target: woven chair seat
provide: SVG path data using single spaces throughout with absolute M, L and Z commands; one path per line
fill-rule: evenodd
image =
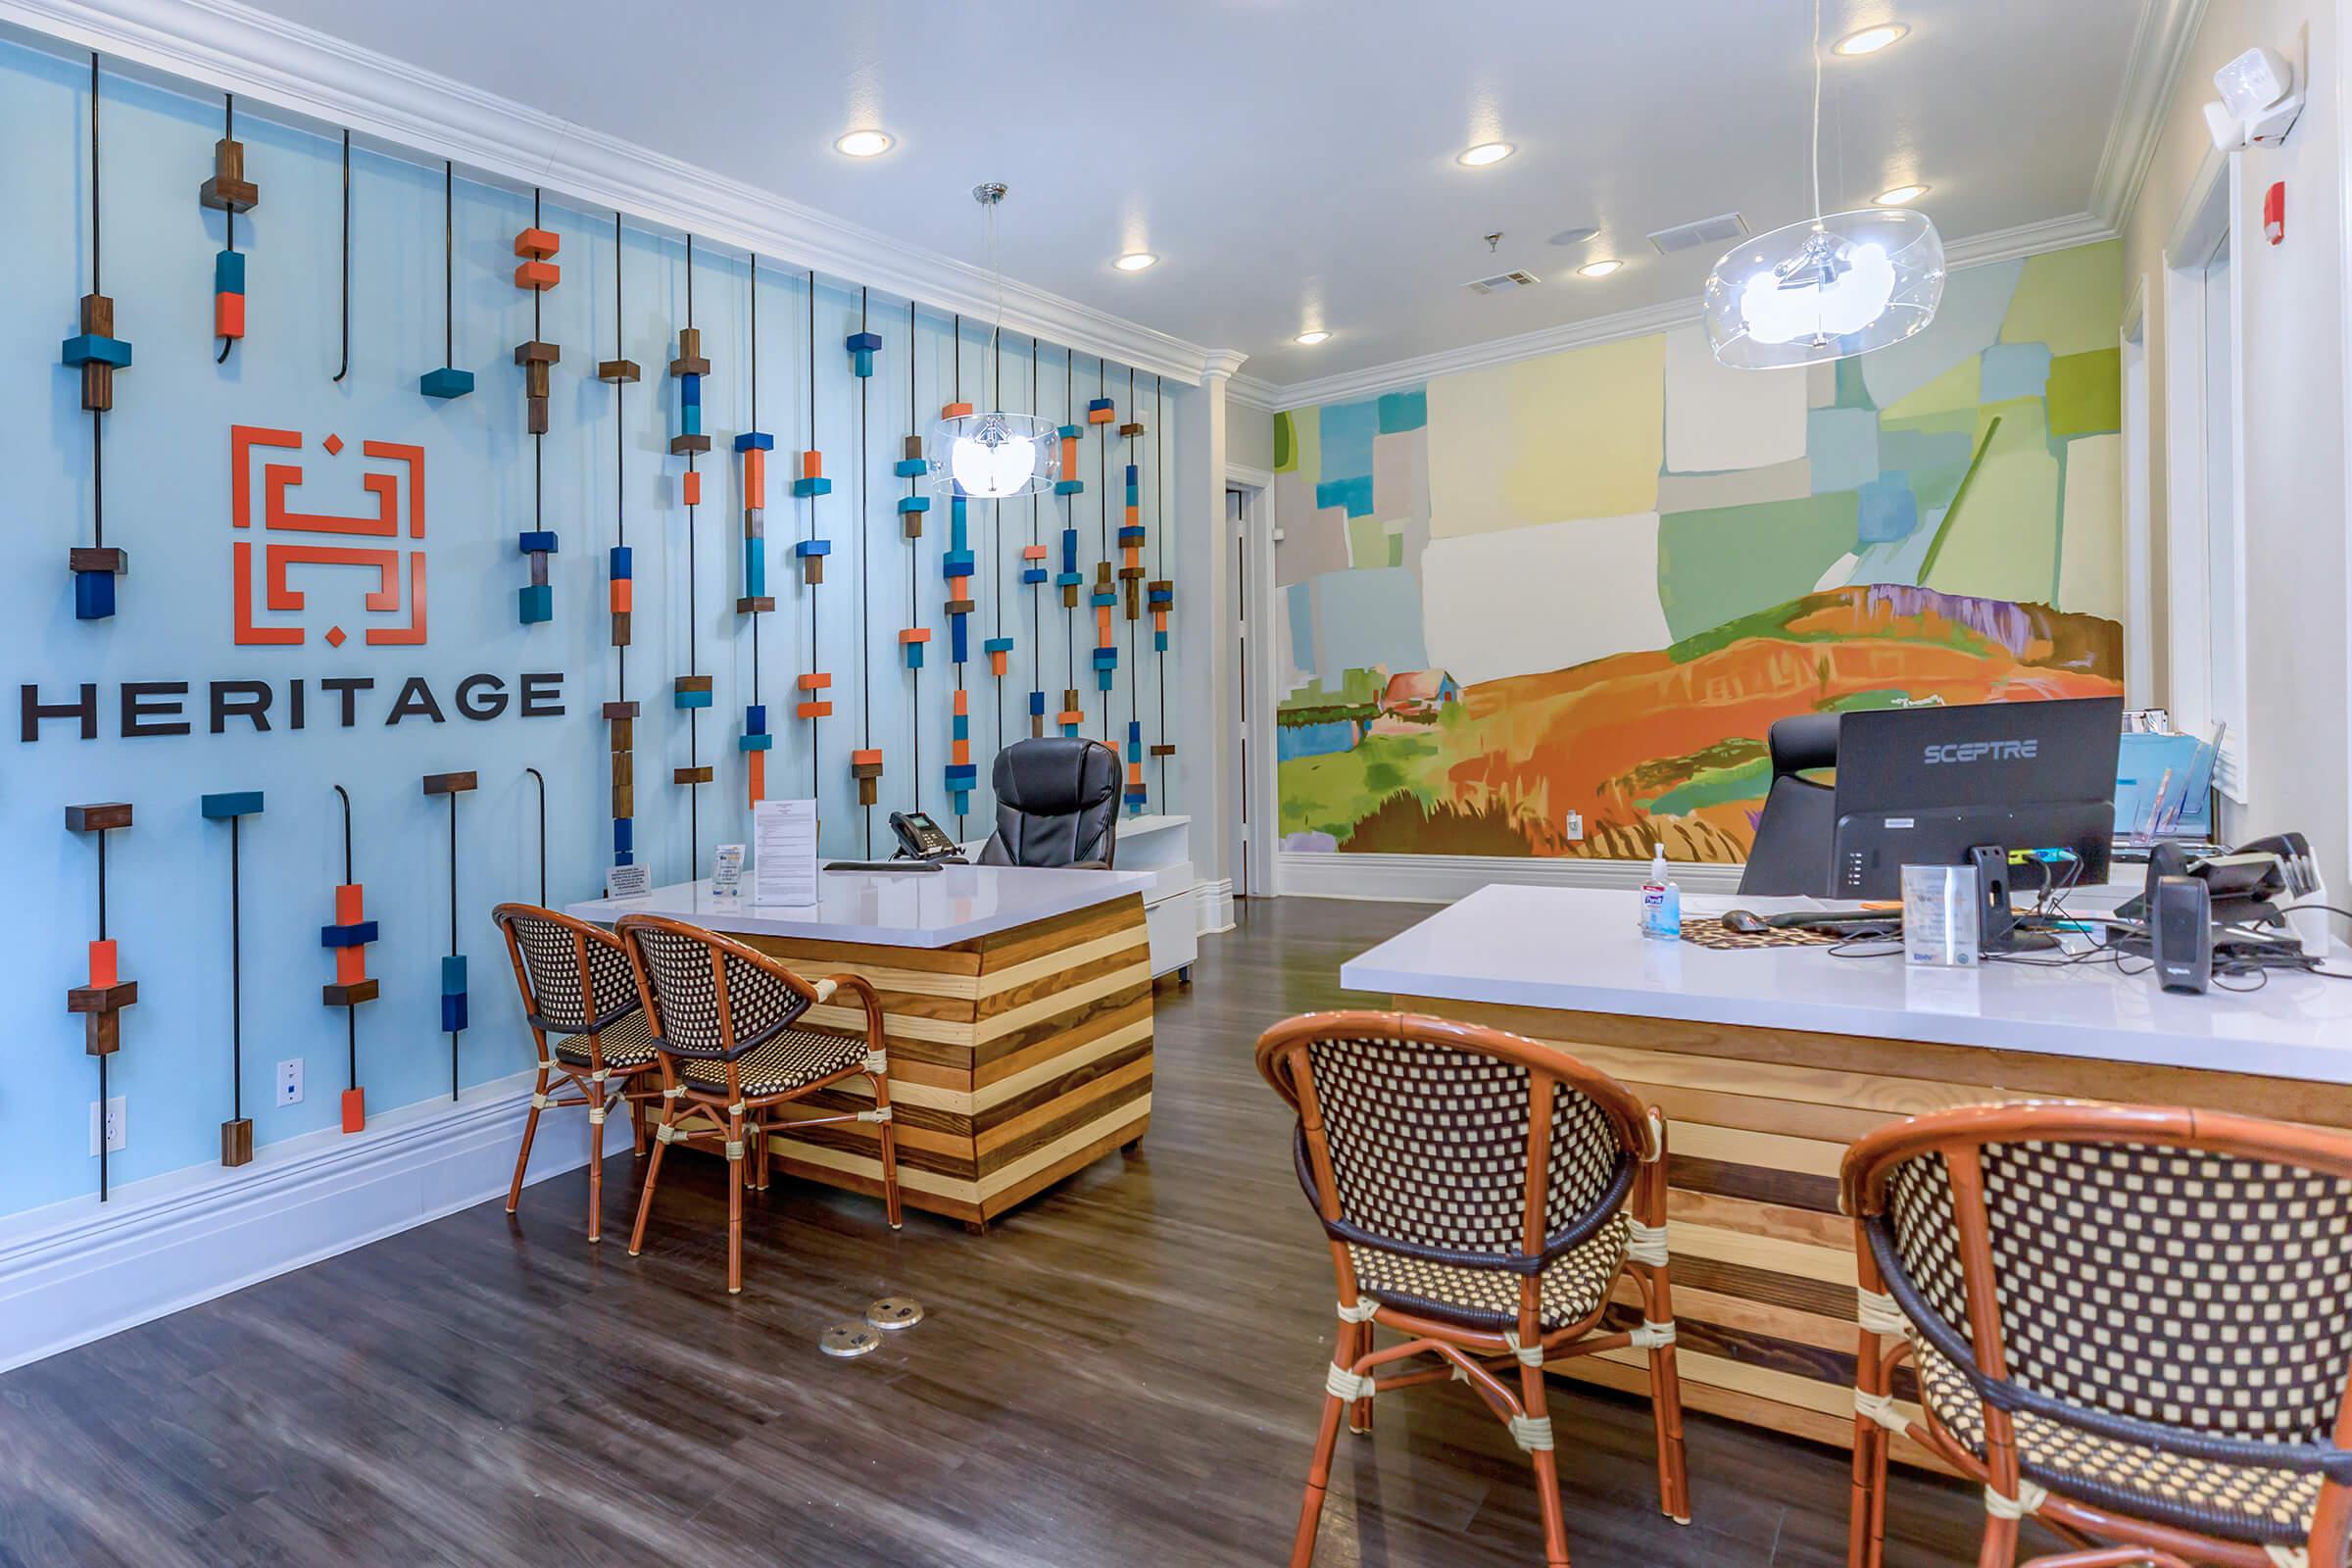
M 609 1069 L 641 1065 L 655 1060 L 656 1049 L 646 1014 L 640 1008 L 600 1032 L 599 1043 L 605 1064 Z M 557 1059 L 586 1068 L 592 1064 L 589 1038 L 585 1033 L 559 1038 L 554 1047 Z
M 2012 1417 L 2022 1471 L 2026 1478 L 2072 1499 L 2230 1540 L 2265 1544 L 2303 1544 L 2308 1539 L 2322 1484 L 2321 1475 L 2192 1459 L 2099 1436 L 2033 1413 L 2019 1412 Z M 1957 1367 L 1926 1343 L 1916 1349 L 1925 1403 L 1944 1429 L 1974 1455 L 1984 1456 L 1983 1407 L 1979 1394 Z
M 1445 1264 L 1360 1244 L 1348 1249 L 1360 1293 L 1395 1308 L 1466 1328 L 1492 1332 L 1514 1328 L 1519 1321 L 1520 1274 Z M 1620 1212 L 1585 1243 L 1558 1257 L 1543 1274 L 1539 1304 L 1539 1325 L 1547 1332 L 1585 1321 L 1600 1308 L 1623 1262 L 1628 1240 L 1627 1217 Z
M 736 1059 L 741 1093 L 754 1097 L 783 1094 L 865 1061 L 866 1043 L 863 1036 L 791 1026 Z M 695 1090 L 724 1095 L 727 1083 L 725 1062 L 693 1058 L 677 1058 L 677 1070 L 684 1083 Z

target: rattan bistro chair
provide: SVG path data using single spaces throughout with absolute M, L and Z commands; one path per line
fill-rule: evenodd
M 1569 1561 L 1543 1369 L 1544 1361 L 1632 1348 L 1647 1352 L 1662 1511 L 1685 1524 L 1690 1514 L 1669 1286 L 1663 1120 L 1627 1089 L 1556 1048 L 1494 1030 L 1412 1014 L 1348 1011 L 1295 1017 L 1268 1030 L 1256 1046 L 1259 1070 L 1299 1115 L 1294 1150 L 1300 1182 L 1328 1233 L 1338 1279 L 1339 1333 L 1291 1563 L 1310 1564 L 1343 1406 L 1354 1431 L 1369 1431 L 1374 1395 L 1449 1378 L 1468 1382 L 1530 1455 L 1537 1477 L 1548 1565 Z M 1640 1326 L 1612 1332 L 1602 1326 L 1617 1280 L 1630 1274 L 1642 1304 Z M 1376 1379 L 1375 1369 L 1433 1353 L 1440 1364 Z M 1406 1336 L 1403 1345 L 1375 1348 L 1375 1326 Z
M 847 974 L 811 982 L 742 943 L 687 923 L 631 913 L 615 923 L 631 957 L 647 1016 L 651 1019 L 664 1101 L 629 1250 L 633 1257 L 641 1248 L 666 1145 L 701 1142 L 723 1152 L 729 1164 L 728 1292 L 740 1293 L 744 1192 L 767 1186 L 769 1132 L 788 1124 L 795 1131 L 842 1123 L 877 1123 L 882 1190 L 889 1224 L 896 1230 L 902 1221 L 883 1015 L 879 996 L 864 978 Z M 874 1108 L 772 1122 L 765 1113 L 860 1075 L 870 1082 Z M 863 1005 L 864 1029 L 854 1034 L 805 1023 L 807 1007 L 829 1002 L 839 991 L 855 994 Z
M 656 1053 L 628 958 L 618 938 L 602 928 L 533 905 L 505 903 L 493 910 L 493 919 L 504 935 L 537 1053 L 537 1079 L 505 1208 L 515 1213 L 541 1113 L 551 1107 L 587 1106 L 590 1128 L 588 1241 L 600 1241 L 603 1140 L 609 1108 L 625 1103 L 632 1118 L 632 1152 L 644 1152 L 643 1102 L 654 1096 L 645 1085 L 656 1066 Z M 558 1099 L 550 1090 L 574 1093 L 577 1098 Z
M 1877 1568 L 1884 1537 L 1888 1435 L 1900 1431 L 1985 1487 L 1984 1568 L 2006 1568 L 2015 1558 L 2020 1518 L 2033 1515 L 2086 1550 L 2043 1562 L 2073 1565 L 2190 1562 L 2240 1568 L 2340 1568 L 2352 1528 L 2352 1139 L 2328 1132 L 2189 1109 L 2040 1103 L 1957 1108 L 1887 1126 L 1856 1143 L 1843 1162 L 1842 1200 L 1857 1222 L 1861 1298 L 1849 1565 Z M 1913 1365 L 1922 1418 L 1910 1421 L 1893 1399 L 1896 1367 Z

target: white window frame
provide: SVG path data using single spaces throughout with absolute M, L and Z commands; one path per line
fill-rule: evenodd
M 2214 780 L 2225 796 L 2243 806 L 2251 789 L 2247 725 L 2244 493 L 2243 281 L 2246 273 L 2240 155 L 2211 152 L 2192 182 L 2165 250 L 2167 582 L 2169 708 L 2179 728 L 2205 734 L 2218 717 L 2230 721 Z M 2227 231 L 2231 243 L 2229 300 L 2233 363 L 2220 369 L 2227 382 L 2234 435 L 2233 477 L 2228 500 L 2232 515 L 2219 520 L 2228 526 L 2236 562 L 2234 602 L 2217 607 L 2212 601 L 2209 563 L 2213 528 L 2207 473 L 2206 266 Z M 2216 691 L 2212 647 L 2217 632 L 2234 639 L 2238 678 L 2230 691 Z
M 2150 514 L 2150 391 L 2148 354 L 2148 279 L 2144 273 L 2135 280 L 2119 331 L 2123 391 L 2123 477 L 2126 579 L 2125 684 L 2127 707 L 2137 709 L 2156 705 L 2153 580 L 2153 531 Z

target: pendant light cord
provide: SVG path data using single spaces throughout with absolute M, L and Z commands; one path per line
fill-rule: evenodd
M 1819 231 L 1824 211 L 1821 194 L 1820 161 L 1821 110 L 1823 83 L 1823 67 L 1821 47 L 1821 0 L 1812 0 L 1812 20 L 1811 52 L 1813 72 L 1812 123 L 1811 132 L 1811 182 L 1815 228 Z

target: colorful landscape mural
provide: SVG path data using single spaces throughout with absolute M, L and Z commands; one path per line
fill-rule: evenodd
M 1743 858 L 1769 777 L 1763 739 L 1774 718 L 1812 710 L 2113 694 L 2122 690 L 2124 581 L 2121 492 L 2120 248 L 2109 242 L 1954 271 L 1935 324 L 1904 344 L 1830 366 L 1764 373 L 1721 368 L 1696 325 L 1432 379 L 1424 386 L 1275 416 L 1280 817 L 1286 850 L 1642 858 L 1656 840 L 1682 860 Z

